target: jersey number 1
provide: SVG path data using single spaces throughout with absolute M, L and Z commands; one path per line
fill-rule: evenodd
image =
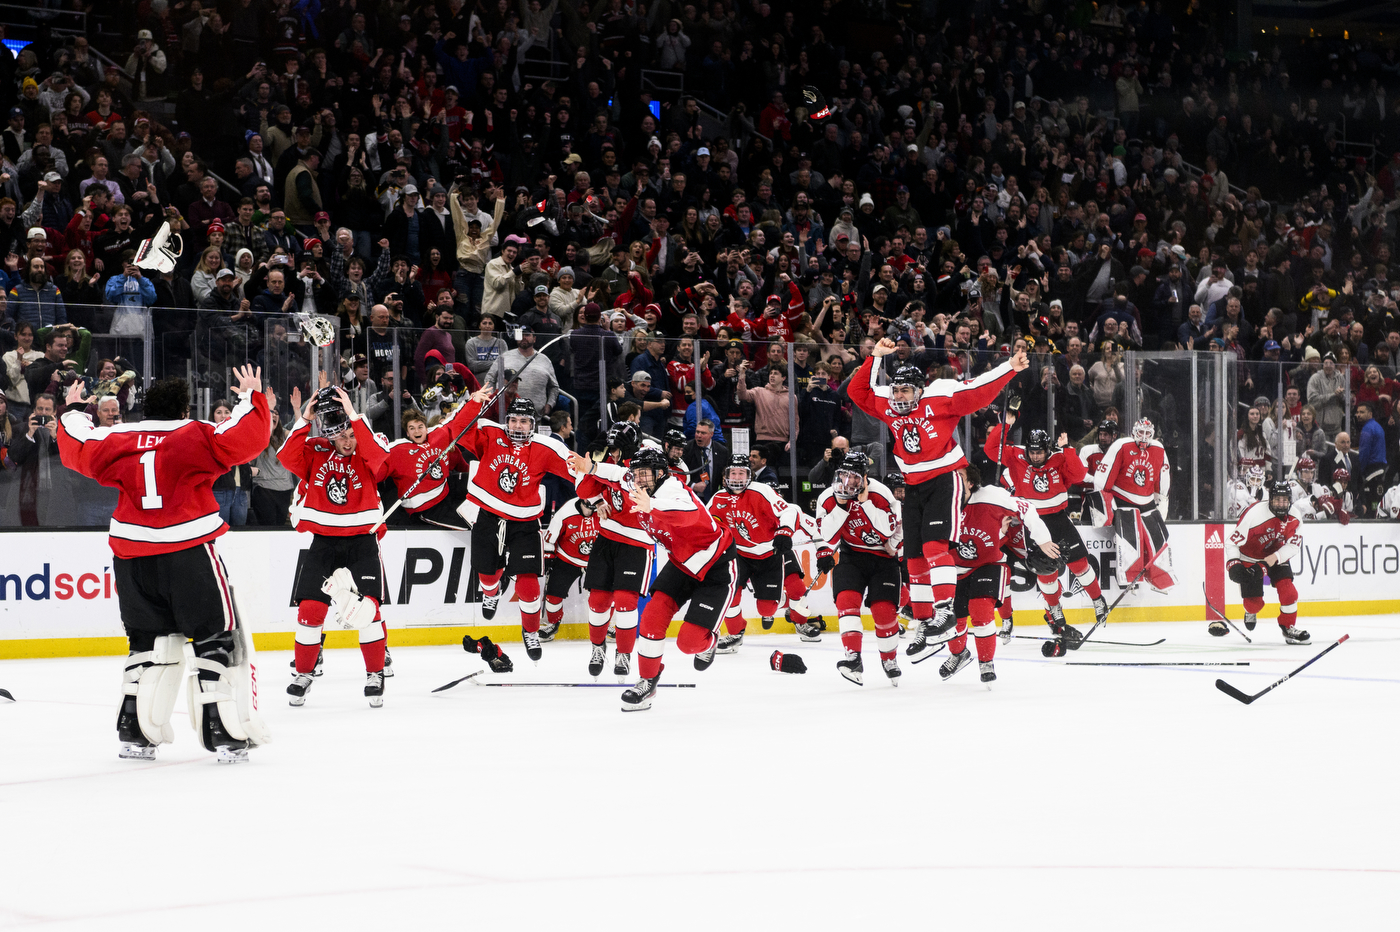
M 141 454 L 140 461 L 143 467 L 145 492 L 140 501 L 141 507 L 146 510 L 159 509 L 163 506 L 162 496 L 157 493 L 155 466 L 154 462 L 156 454 L 155 450 Z

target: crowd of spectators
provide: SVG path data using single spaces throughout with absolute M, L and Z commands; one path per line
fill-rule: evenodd
M 838 448 L 864 448 L 882 472 L 889 462 L 884 427 L 853 409 L 844 385 L 881 337 L 898 343 L 885 368 L 911 361 L 935 377 L 975 377 L 1024 340 L 1034 362 L 1006 394 L 1022 406 L 1014 436 L 1041 426 L 1093 443 L 1098 423 L 1134 410 L 1153 418 L 1179 470 L 1222 461 L 1226 476 L 1258 463 L 1283 477 L 1306 450 L 1322 462 L 1322 480 L 1354 460 L 1350 489 L 1366 515 L 1400 478 L 1396 389 L 1400 389 L 1400 280 L 1392 281 L 1400 158 L 1398 53 L 1363 41 L 1267 42 L 1249 55 L 1227 48 L 1207 3 L 992 3 L 935 15 L 936 4 L 738 0 L 319 0 L 122 0 L 124 42 L 100 49 L 46 30 L 17 55 L 0 47 L 0 251 L 11 284 L 0 306 L 3 365 L 3 517 L 8 524 L 83 523 L 85 517 L 42 512 L 63 478 L 52 444 L 54 401 L 70 371 L 101 381 L 132 373 L 96 417 L 139 419 L 142 378 L 192 373 L 194 390 L 223 397 L 232 364 L 262 364 L 279 399 L 314 389 L 311 349 L 298 336 L 295 314 L 336 318 L 338 356 L 317 361 L 386 435 L 401 435 L 394 416 L 523 374 L 515 388 L 573 442 L 586 447 L 606 418 L 633 417 L 656 438 L 675 427 L 687 436 L 686 462 L 708 464 L 738 429 L 790 491 Z M 220 483 L 229 517 L 263 521 L 290 488 L 267 456 Z M 1228 401 L 1207 411 L 1178 353 L 1229 354 Z M 171 272 L 138 268 L 135 251 L 166 224 L 184 243 Z M 1221 418 L 1236 435 L 1226 451 L 1213 448 Z M 1125 371 L 1131 350 L 1151 351 L 1137 373 Z M 1177 492 L 1170 515 L 1189 513 Z

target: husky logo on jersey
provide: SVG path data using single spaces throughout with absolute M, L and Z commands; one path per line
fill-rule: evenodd
M 443 478 L 444 473 L 441 460 L 434 459 L 430 464 L 427 470 L 428 475 L 435 480 L 439 480 Z
M 1042 494 L 1048 492 L 1050 487 L 1050 483 L 1048 477 L 1042 473 L 1037 473 L 1032 480 L 1032 485 L 1035 491 Z
M 326 489 L 327 495 L 331 502 L 337 505 L 344 505 L 348 499 L 348 484 L 345 478 L 336 477 L 329 480 L 326 484 Z
M 580 554 L 584 556 L 590 555 L 595 543 L 591 540 L 586 540 L 579 545 L 578 549 Z
M 519 482 L 519 473 L 508 469 L 503 469 L 499 475 L 498 482 L 500 489 L 508 495 L 513 493 Z
M 883 542 L 880 536 L 871 530 L 863 530 L 861 533 L 862 542 L 868 546 L 880 546 Z
M 919 453 L 922 447 L 921 438 L 917 430 L 913 427 L 905 427 L 901 433 L 901 441 L 907 452 L 914 453 Z
M 611 510 L 615 513 L 621 513 L 623 509 L 624 505 L 623 493 L 619 490 L 610 488 L 608 493 L 610 498 Z
M 978 551 L 976 544 L 971 541 L 965 540 L 958 543 L 958 551 L 959 555 L 962 559 L 970 561 L 976 559 Z
M 1146 470 L 1140 467 L 1134 467 L 1131 472 L 1132 481 L 1139 487 L 1146 487 L 1148 483 Z

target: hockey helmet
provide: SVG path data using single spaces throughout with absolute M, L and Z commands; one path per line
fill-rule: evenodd
M 923 371 L 915 365 L 900 365 L 890 379 L 891 396 L 890 407 L 898 414 L 903 415 L 913 412 L 924 389 L 925 379 Z M 896 397 L 893 392 L 907 388 L 904 398 Z
M 868 469 L 868 460 L 863 453 L 848 451 L 837 466 L 835 471 L 833 486 L 838 499 L 848 500 L 856 497 L 863 491 Z
M 618 451 L 621 461 L 625 463 L 635 455 L 640 445 L 640 433 L 637 425 L 630 421 L 622 421 L 615 424 L 610 428 L 607 439 L 607 449 Z
M 1287 516 L 1291 507 L 1292 501 L 1291 487 L 1286 481 L 1273 481 L 1268 484 L 1268 501 L 1270 510 L 1277 518 L 1283 518 Z
M 327 347 L 336 341 L 336 329 L 330 318 L 307 314 L 296 314 L 294 319 L 304 339 L 318 347 Z
M 1330 481 L 1332 486 L 1339 494 L 1345 491 L 1350 482 L 1350 472 L 1344 468 L 1338 468 L 1333 471 Z
M 1266 473 L 1262 466 L 1258 465 L 1252 465 L 1246 472 L 1245 480 L 1248 488 L 1253 492 L 1257 492 L 1264 487 L 1266 480 Z
M 1138 420 L 1134 425 L 1132 431 L 1132 436 L 1134 441 L 1140 444 L 1146 444 L 1151 442 L 1155 436 L 1155 429 L 1151 421 L 1144 417 Z
M 1299 481 L 1307 490 L 1316 479 L 1317 464 L 1311 455 L 1305 453 L 1297 461 L 1295 468 Z
M 738 495 L 747 489 L 752 480 L 752 470 L 750 462 L 747 456 L 743 454 L 732 454 L 729 464 L 725 467 L 723 479 L 723 487 L 731 494 Z M 742 470 L 741 474 L 735 475 L 737 470 Z
M 327 387 L 319 390 L 316 394 L 313 411 L 323 437 L 332 438 L 351 428 L 351 419 L 347 414 L 333 387 Z
M 662 451 L 653 447 L 643 447 L 632 456 L 629 464 L 634 485 L 652 495 L 670 475 L 670 463 Z
M 832 108 L 828 105 L 823 92 L 814 86 L 808 85 L 803 88 L 801 93 L 802 105 L 808 111 L 808 119 L 815 122 L 823 120 L 832 115 Z
M 506 415 L 506 434 L 514 444 L 524 444 L 529 443 L 534 433 L 537 420 L 536 409 L 533 402 L 526 398 L 518 397 L 508 407 Z M 525 423 L 528 418 L 528 427 Z
M 663 443 L 668 459 L 673 463 L 679 462 L 687 441 L 683 432 L 677 429 L 672 428 L 665 433 Z
M 1105 450 L 1119 437 L 1119 431 L 1118 422 L 1112 419 L 1103 419 L 1097 427 L 1098 444 Z
M 897 471 L 891 471 L 884 479 L 884 484 L 893 491 L 897 491 L 906 487 L 906 483 L 903 474 Z
M 1047 461 L 1052 451 L 1051 439 L 1048 431 L 1041 429 L 1033 429 L 1030 433 L 1025 449 L 1028 460 L 1034 465 L 1038 466 Z M 1043 456 L 1038 460 L 1032 457 L 1032 453 L 1039 453 Z

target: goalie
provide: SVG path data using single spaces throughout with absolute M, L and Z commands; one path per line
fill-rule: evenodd
M 370 531 L 381 521 L 382 511 L 377 485 L 388 473 L 389 448 L 354 411 L 348 394 L 338 387 L 322 389 L 302 407 L 299 390 L 293 392 L 292 401 L 299 409 L 300 419 L 277 454 L 280 462 L 300 480 L 292 511 L 296 531 L 313 534 L 310 548 L 302 552 L 293 586 L 293 598 L 298 605 L 295 645 L 295 674 L 287 689 L 291 706 L 303 706 L 306 700 L 321 650 L 321 631 L 333 604 L 336 610 L 335 618 L 343 627 L 357 629 L 366 671 L 364 693 L 373 709 L 383 707 L 387 631 L 378 610 L 385 597 L 378 537 Z M 323 436 L 311 437 L 313 417 Z

